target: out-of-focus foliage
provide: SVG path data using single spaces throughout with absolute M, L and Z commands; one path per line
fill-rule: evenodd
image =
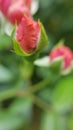
M 0 130 L 73 130 L 73 71 L 71 74 L 64 76 L 60 75 L 56 69 L 57 68 L 53 69 L 56 71 L 52 71 L 51 72 L 52 68 L 46 67 L 42 67 L 36 66 L 32 63 L 32 59 L 31 58 L 29 63 L 28 60 L 23 57 L 16 55 L 13 49 L 13 42 L 11 38 L 7 33 L 6 35 L 5 27 L 9 24 L 7 20 L 3 19 L 3 15 L 1 13 L 0 22 Z M 41 53 L 39 57 L 43 57 L 50 52 L 52 47 L 62 38 L 66 39 L 65 40 L 65 44 L 72 48 L 73 50 L 73 0 L 35 0 L 39 2 L 39 8 L 35 15 L 34 14 L 34 19 L 38 19 L 38 18 L 43 22 L 47 32 L 49 39 L 49 43 L 42 53 L 41 51 Z
M 61 38 L 65 38 L 65 41 L 66 45 L 70 46 L 73 50 L 73 44 L 72 46 L 73 39 L 72 34 L 73 36 L 73 14 L 72 16 L 73 12 L 73 0 L 39 0 L 40 2 L 40 6 L 39 10 L 37 14 L 37 18 L 39 16 L 45 25 L 46 28 L 49 34 L 50 36 L 51 34 L 51 41 L 53 41 L 53 44 L 56 44 L 56 40 L 57 41 Z

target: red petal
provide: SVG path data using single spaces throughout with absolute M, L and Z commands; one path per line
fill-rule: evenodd
M 73 56 L 71 51 L 68 47 L 62 46 L 58 47 L 57 47 L 52 50 L 50 54 L 50 60 L 52 61 L 56 58 L 60 56 L 63 56 L 64 58 L 63 65 L 64 63 L 64 69 L 69 67 L 70 66 L 73 59 Z
M 40 27 L 38 23 L 34 21 L 30 18 L 29 19 L 26 15 L 22 20 L 17 29 L 17 39 L 19 42 L 21 47 L 26 53 L 30 53 L 34 51 L 37 47 L 37 43 L 40 31 Z

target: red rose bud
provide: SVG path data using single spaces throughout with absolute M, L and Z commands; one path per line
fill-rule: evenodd
M 31 19 L 32 18 L 24 17 L 21 22 L 17 29 L 17 39 L 20 44 L 21 47 L 23 51 L 25 51 L 27 53 L 31 53 L 32 52 L 37 48 L 40 35 L 40 25 L 36 22 Z
M 63 59 L 63 64 L 62 65 L 63 69 L 65 69 L 69 68 L 72 64 L 73 57 L 72 52 L 68 47 L 64 46 L 59 46 L 55 48 L 51 51 L 50 56 L 50 61 L 52 61 L 56 59 L 57 58 L 61 57 L 62 55 Z
M 48 39 L 45 31 L 41 23 L 39 22 L 34 21 L 33 19 L 26 16 L 24 16 L 21 21 L 17 28 L 16 33 L 16 39 L 18 43 L 19 49 L 20 47 L 20 52 L 22 52 L 24 56 L 24 53 L 29 54 L 31 54 L 35 52 L 39 51 L 44 48 L 46 44 L 48 41 Z M 17 50 L 17 45 L 15 45 L 16 47 L 15 51 L 18 53 Z M 15 44 L 17 44 L 16 42 Z

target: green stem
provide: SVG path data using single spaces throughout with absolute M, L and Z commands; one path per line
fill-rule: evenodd
M 33 87 L 28 88 L 25 90 L 24 91 L 19 89 L 20 88 L 16 88 L 16 87 L 12 89 L 8 90 L 4 91 L 6 92 L 1 92 L 0 95 L 0 101 L 7 100 L 7 99 L 19 96 L 26 96 L 34 93 L 40 90 L 45 87 L 47 87 L 47 84 L 49 88 L 49 84 L 52 82 L 53 83 L 55 79 L 51 76 L 49 77 L 48 77 L 39 83 L 36 83 L 38 84 L 31 86 Z
M 38 97 L 34 95 L 31 95 L 31 97 L 35 100 L 33 100 L 35 105 L 41 109 L 45 111 L 51 110 L 51 106 L 47 103 L 46 103 Z
M 48 86 L 46 85 L 48 85 L 53 81 L 52 77 L 49 77 L 45 79 L 39 83 L 32 86 L 32 89 L 31 87 L 29 91 L 31 92 L 29 93 L 34 93 L 42 89 L 43 88 Z
M 8 99 L 11 98 L 15 97 L 17 95 L 17 91 L 19 90 L 12 88 L 14 89 L 7 90 L 3 92 L 0 92 L 0 102 Z

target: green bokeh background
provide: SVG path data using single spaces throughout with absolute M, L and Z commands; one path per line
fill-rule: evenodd
M 24 58 L 20 56 L 16 55 L 13 49 L 13 42 L 11 38 L 5 33 L 3 29 L 9 23 L 3 18 L 4 23 L 1 23 L 2 19 L 0 17 L 0 130 L 73 130 L 73 72 L 70 74 L 65 76 L 61 76 L 58 72 L 52 72 L 50 68 L 40 67 L 35 66 L 31 61 L 29 62 Z M 37 21 L 38 17 L 42 22 L 44 25 L 49 39 L 49 43 L 45 49 L 40 53 L 39 57 L 43 57 L 49 54 L 50 50 L 57 44 L 59 40 L 63 38 L 65 41 L 65 45 L 69 46 L 73 51 L 73 0 L 38 0 L 39 2 L 39 8 L 35 15 L 33 16 Z M 30 88 L 32 93 L 33 94 L 29 94 Z M 36 88 L 40 88 L 36 93 Z M 32 92 L 34 91 L 35 93 Z

